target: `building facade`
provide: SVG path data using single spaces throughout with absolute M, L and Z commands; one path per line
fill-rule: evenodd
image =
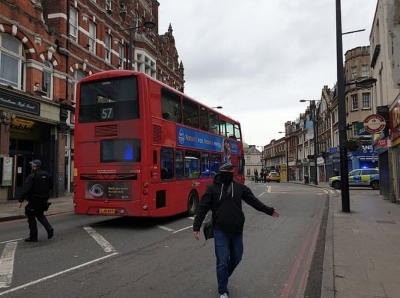
M 258 150 L 256 145 L 249 145 L 249 147 L 244 150 L 245 166 L 245 179 L 249 179 L 251 180 L 262 172 L 263 167 L 262 163 L 263 157 L 263 151 Z
M 354 48 L 346 52 L 344 69 L 345 83 L 346 117 L 347 138 L 345 142 L 348 149 L 348 170 L 365 167 L 379 167 L 380 173 L 380 194 L 394 202 L 400 202 L 400 181 L 397 176 L 400 169 L 400 49 L 400 2 L 393 0 L 378 0 L 370 36 L 370 45 Z M 330 89 L 326 85 L 322 91 L 321 99 L 317 101 L 316 114 L 313 123 L 317 128 L 316 151 L 311 149 L 314 145 L 301 136 L 308 130 L 304 123 L 310 120 L 310 105 L 304 114 L 300 114 L 300 129 L 297 133 L 299 159 L 297 163 L 296 172 L 301 168 L 305 171 L 313 172 L 312 167 L 306 167 L 312 163 L 306 156 L 310 157 L 311 152 L 317 152 L 318 177 L 319 181 L 328 181 L 329 177 L 333 176 L 340 166 L 339 145 L 338 108 L 337 85 Z M 368 133 L 364 127 L 364 120 L 371 115 L 380 115 L 386 120 L 386 127 L 378 133 Z M 289 160 L 293 159 L 291 139 L 293 132 L 291 122 L 287 122 L 285 126 L 285 134 L 287 146 L 286 155 L 289 170 Z M 274 156 L 270 161 L 274 164 Z
M 179 90 L 184 91 L 184 70 L 182 61 L 178 61 L 178 55 L 171 25 L 163 36 L 158 35 L 158 0 L 145 0 L 125 2 L 112 0 L 84 0 L 80 1 L 56 0 L 17 0 L 0 2 L 0 29 L 0 158 L 1 168 L 0 203 L 20 196 L 25 178 L 30 172 L 29 161 L 35 158 L 42 159 L 43 167 L 51 173 L 54 179 L 54 187 L 52 196 L 60 196 L 71 190 L 73 177 L 75 88 L 78 81 L 87 76 L 103 70 L 120 69 L 135 69 L 146 73 Z M 155 29 L 144 28 L 145 22 L 153 22 Z
M 372 77 L 377 80 L 372 89 L 374 100 L 373 112 L 382 115 L 386 120 L 387 124 L 387 128 L 374 137 L 374 143 L 378 153 L 381 186 L 380 191 L 382 195 L 393 202 L 400 202 L 400 183 L 398 177 L 400 158 L 400 150 L 397 132 L 398 131 L 397 120 L 397 106 L 400 90 L 400 5 L 399 1 L 391 0 L 378 0 L 370 35 L 370 38 Z
M 285 139 L 284 137 L 277 140 L 273 140 L 268 144 L 264 146 L 263 164 L 267 173 L 274 171 L 281 173 L 281 181 L 286 181 L 286 168 L 287 164 L 286 159 L 286 146 Z

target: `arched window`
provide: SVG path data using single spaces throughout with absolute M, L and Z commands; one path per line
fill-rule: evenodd
M 42 75 L 42 86 L 43 96 L 50 98 L 52 97 L 53 76 L 53 66 L 50 61 L 45 61 L 44 63 Z
M 23 48 L 22 44 L 19 40 L 12 36 L 3 32 L 0 36 L 0 84 L 9 85 L 17 89 L 23 90 L 24 63 Z

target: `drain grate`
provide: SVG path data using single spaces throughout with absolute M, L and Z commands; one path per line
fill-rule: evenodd
M 384 224 L 396 224 L 396 222 L 395 221 L 387 220 L 376 220 L 377 223 Z

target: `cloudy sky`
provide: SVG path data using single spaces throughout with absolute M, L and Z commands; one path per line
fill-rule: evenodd
M 179 57 L 185 68 L 185 93 L 211 107 L 222 106 L 221 112 L 239 121 L 242 125 L 242 131 L 245 143 L 259 146 L 269 144 L 271 140 L 285 137 L 278 131 L 284 131 L 284 122 L 295 121 L 305 110 L 309 103 L 300 103 L 299 99 L 319 99 L 324 85 L 332 88 L 337 80 L 336 65 L 336 7 L 335 0 L 249 0 L 243 1 L 221 0 L 159 0 L 159 34 L 166 32 L 171 23 Z M 377 0 L 341 0 L 342 24 L 342 32 L 366 29 L 362 32 L 343 35 L 343 53 L 352 48 L 369 45 L 369 36 L 375 12 Z

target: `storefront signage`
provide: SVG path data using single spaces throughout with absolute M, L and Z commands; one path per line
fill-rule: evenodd
M 0 106 L 27 113 L 36 115 L 40 116 L 40 103 L 21 99 L 15 97 L 0 93 Z
M 377 146 L 381 148 L 383 147 L 387 147 L 388 146 L 388 142 L 387 139 L 381 139 L 377 141 Z
M 38 123 L 30 120 L 18 118 L 14 118 L 10 126 L 10 137 L 12 138 L 21 139 L 38 140 L 43 131 L 43 130 L 42 126 Z
M 374 114 L 367 116 L 364 120 L 364 127 L 366 132 L 373 133 L 378 133 L 382 131 L 385 127 L 386 126 L 386 122 L 384 118 L 382 116 L 375 114 Z
M 365 126 L 364 128 L 364 123 L 362 122 L 357 122 L 356 124 L 356 128 L 357 134 L 358 136 L 365 135 L 370 135 L 370 133 L 366 131 Z

